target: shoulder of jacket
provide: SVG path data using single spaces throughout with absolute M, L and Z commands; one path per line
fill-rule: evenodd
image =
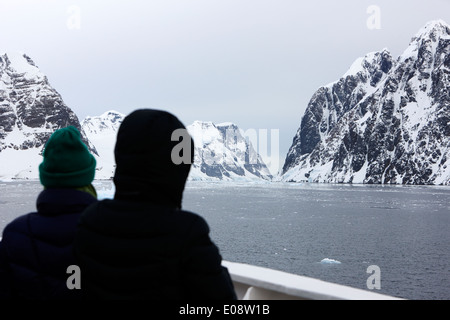
M 179 210 L 179 212 L 178 213 L 184 216 L 185 219 L 189 219 L 191 221 L 195 222 L 199 221 L 203 221 L 206 222 L 204 218 L 198 214 L 190 211 L 184 210 Z
M 106 202 L 111 200 L 107 199 L 104 199 L 106 200 L 102 200 L 94 202 L 85 208 L 80 214 L 79 223 L 90 223 L 90 221 L 95 220 L 100 207 L 104 206 L 105 201 Z
M 185 218 L 191 232 L 192 233 L 209 233 L 210 230 L 207 222 L 203 217 L 198 214 L 188 211 L 184 210 L 180 210 L 180 214 L 184 215 Z
M 22 215 L 14 219 L 14 220 L 5 226 L 3 233 L 3 239 L 5 240 L 9 234 L 16 233 L 27 234 L 29 233 L 28 229 L 29 219 L 33 216 L 31 215 L 36 215 L 36 213 L 27 213 L 29 214 Z

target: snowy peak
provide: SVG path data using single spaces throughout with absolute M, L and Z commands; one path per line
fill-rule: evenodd
M 7 53 L 0 56 L 0 164 L 0 175 L 0 179 L 23 178 L 38 178 L 37 165 L 42 161 L 41 152 L 47 140 L 55 130 L 72 125 L 79 129 L 83 140 L 93 154 L 97 152 L 86 136 L 82 129 L 77 116 L 64 102 L 59 94 L 49 83 L 47 78 L 39 69 L 29 56 L 21 53 Z
M 215 181 L 232 180 L 240 180 L 244 181 L 261 179 L 270 180 L 272 177 L 268 169 L 249 141 L 246 140 L 241 129 L 233 123 L 222 123 L 217 125 L 209 121 L 195 121 L 186 128 L 194 141 L 194 160 L 188 180 L 211 180 Z M 99 116 L 93 117 L 87 117 L 82 121 L 82 126 L 90 141 L 95 145 L 98 152 L 96 179 L 109 179 L 113 177 L 115 168 L 114 150 L 117 132 L 125 116 L 118 111 L 109 111 Z
M 310 153 L 324 142 L 344 116 L 353 108 L 368 97 L 376 92 L 386 80 L 395 63 L 389 51 L 385 49 L 379 52 L 373 52 L 368 54 L 364 57 L 356 59 L 350 68 L 339 80 L 318 89 L 311 99 L 306 110 L 301 122 L 301 125 L 294 139 L 293 144 L 289 150 L 287 156 L 282 172 L 284 173 L 292 167 L 298 164 L 299 157 Z
M 0 70 L 5 71 L 10 74 L 16 74 L 21 76 L 28 80 L 42 81 L 46 81 L 46 77 L 39 69 L 30 57 L 25 54 L 16 52 L 8 52 L 0 56 Z
M 342 79 L 319 89 L 312 97 L 285 161 L 281 179 L 287 181 L 343 182 L 364 183 L 418 184 L 450 184 L 450 98 L 448 91 L 450 84 L 450 28 L 444 21 L 434 21 L 422 28 L 402 55 L 395 62 L 387 50 L 369 54 L 357 60 Z
M 115 168 L 115 164 L 114 149 L 116 140 L 117 132 L 125 116 L 124 114 L 113 110 L 110 110 L 99 116 L 87 116 L 82 122 L 82 128 L 91 143 L 95 146 L 98 153 L 96 158 L 97 162 L 97 166 L 96 179 L 110 179 L 114 176 Z
M 221 138 L 220 133 L 217 128 L 212 122 L 194 121 L 192 125 L 187 126 L 187 129 L 194 141 L 194 146 L 206 146 L 212 143 L 219 143 Z
M 399 58 L 399 62 L 406 62 L 410 60 L 419 59 L 417 61 L 422 69 L 425 67 L 432 67 L 431 63 L 433 59 L 441 60 L 446 58 L 448 52 L 441 50 L 447 47 L 447 44 L 450 39 L 450 26 L 440 19 L 429 23 L 418 32 L 412 39 L 408 47 Z
M 361 80 L 368 79 L 369 84 L 374 88 L 390 70 L 395 63 L 388 49 L 384 49 L 379 52 L 374 52 L 370 53 L 363 57 L 356 59 L 350 68 L 343 76 L 344 79 L 350 76 L 357 77 L 361 78 Z
M 61 97 L 49 83 L 46 76 L 42 74 L 32 60 L 26 55 L 19 53 L 8 53 L 0 56 L 0 132 L 6 133 L 13 131 L 15 126 L 20 130 L 33 129 L 37 132 L 52 132 L 58 129 L 69 125 L 73 125 L 80 129 L 80 125 L 77 116 L 66 106 Z
M 82 121 L 82 126 L 86 133 L 92 134 L 111 133 L 115 134 L 119 128 L 122 122 L 125 115 L 119 112 L 112 110 L 106 112 L 99 116 L 88 116 Z
M 416 35 L 412 39 L 410 43 L 419 42 L 423 39 L 429 39 L 433 41 L 437 41 L 439 39 L 446 39 L 450 38 L 450 26 L 445 21 L 441 20 L 434 20 L 429 22 L 422 28 L 418 31 Z
M 186 128 L 194 140 L 194 161 L 189 178 L 192 180 L 250 180 L 261 179 L 270 180 L 272 177 L 269 170 L 252 146 L 251 142 L 246 140 L 241 129 L 233 123 L 223 123 L 217 126 L 211 122 L 196 121 L 191 125 Z

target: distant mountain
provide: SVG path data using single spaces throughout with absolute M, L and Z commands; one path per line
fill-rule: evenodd
M 72 125 L 80 130 L 82 139 L 97 159 L 96 179 L 109 179 L 113 177 L 115 169 L 114 149 L 117 131 L 125 115 L 115 111 L 109 111 L 99 116 L 88 117 L 80 124 L 77 116 L 64 102 L 61 96 L 49 83 L 47 78 L 27 55 L 18 53 L 8 53 L 0 56 L 0 180 L 19 179 L 35 179 L 39 177 L 38 166 L 42 161 L 42 152 L 46 142 L 55 130 Z M 271 179 L 270 172 L 251 146 L 243 137 L 239 128 L 232 124 L 215 125 L 209 122 L 196 122 L 187 128 L 193 136 L 195 143 L 195 159 L 190 176 L 191 180 L 228 180 Z
M 269 170 L 250 142 L 245 139 L 242 131 L 235 124 L 229 123 L 225 123 L 216 125 L 211 122 L 196 121 L 186 128 L 193 138 L 195 150 L 194 161 L 189 178 L 192 180 L 253 180 L 258 179 L 271 180 L 272 176 Z
M 263 179 L 269 180 L 273 177 L 259 155 L 255 151 L 250 143 L 245 140 L 240 129 L 232 123 L 215 125 L 211 122 L 196 121 L 186 128 L 194 140 L 194 160 L 188 180 L 214 181 L 247 180 Z M 117 131 L 125 115 L 115 111 L 109 111 L 97 117 L 88 117 L 82 121 L 82 127 L 88 138 L 96 147 L 98 154 L 96 179 L 108 179 L 112 177 L 115 169 L 114 150 Z
M 81 125 L 84 132 L 85 132 L 88 139 L 96 148 L 98 155 L 96 158 L 97 164 L 96 179 L 109 179 L 114 176 L 115 168 L 114 150 L 117 132 L 122 122 L 125 115 L 116 111 L 112 110 L 106 112 L 99 116 L 88 116 L 83 120 Z
M 50 135 L 57 129 L 72 125 L 81 130 L 82 138 L 93 154 L 97 154 L 95 147 L 89 142 L 81 128 L 79 121 L 76 115 L 64 102 L 60 95 L 49 83 L 47 78 L 27 55 L 18 53 L 7 53 L 0 56 L 0 179 L 38 178 L 37 165 L 42 161 L 41 152 Z
M 432 21 L 419 31 L 401 56 L 395 60 L 387 49 L 369 54 L 356 60 L 347 73 L 339 80 L 321 88 L 313 95 L 306 110 L 285 161 L 280 179 L 284 181 L 301 181 L 382 184 L 450 184 L 450 26 L 443 21 Z

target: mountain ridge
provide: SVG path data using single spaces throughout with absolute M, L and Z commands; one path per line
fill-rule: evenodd
M 203 181 L 226 181 L 237 180 L 241 181 L 258 179 L 271 180 L 272 176 L 259 155 L 255 151 L 251 143 L 246 140 L 241 129 L 231 122 L 216 124 L 210 121 L 202 121 L 198 120 L 185 127 L 194 140 L 194 160 L 188 180 Z M 110 179 L 114 175 L 115 163 L 113 153 L 117 131 L 125 115 L 111 109 L 99 116 L 88 116 L 82 121 L 82 126 L 88 137 L 96 147 L 99 153 L 96 177 L 103 179 Z
M 30 57 L 22 53 L 6 53 L 0 56 L 0 164 L 0 180 L 23 179 L 39 179 L 38 165 L 42 160 L 42 152 L 46 142 L 55 130 L 71 125 L 75 126 L 80 131 L 82 140 L 97 160 L 96 179 L 112 179 L 115 169 L 114 148 L 117 131 L 125 115 L 114 110 L 107 111 L 99 116 L 86 117 L 81 123 L 73 111 L 64 102 L 61 96 L 50 84 L 47 78 Z M 240 129 L 232 123 L 223 123 L 217 126 L 213 123 L 197 121 L 189 127 L 195 132 L 194 140 L 204 142 L 203 131 L 194 130 L 197 123 L 214 133 L 209 142 L 195 149 L 195 157 L 199 164 L 193 162 L 191 179 L 222 181 L 226 180 L 271 179 L 271 175 L 259 155 L 254 156 L 256 163 L 246 163 L 246 157 L 255 152 L 250 143 L 245 140 Z M 228 131 L 236 143 L 224 138 Z
M 318 89 L 311 99 L 287 155 L 279 181 L 299 181 L 357 183 L 426 184 L 450 184 L 450 125 L 450 100 L 448 92 L 450 85 L 450 27 L 441 20 L 428 22 L 412 39 L 408 48 L 395 60 L 387 49 L 358 58 L 339 80 Z
M 56 129 L 72 125 L 80 130 L 82 139 L 92 153 L 97 154 L 95 147 L 90 143 L 82 130 L 77 116 L 64 102 L 61 96 L 50 84 L 47 78 L 39 69 L 30 57 L 21 53 L 5 53 L 0 56 L 0 163 L 0 178 L 10 177 L 19 179 L 37 175 L 36 162 L 40 160 L 42 150 L 47 140 Z

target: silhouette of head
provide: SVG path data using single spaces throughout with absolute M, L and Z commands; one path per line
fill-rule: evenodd
M 124 119 L 119 129 L 115 148 L 116 170 L 114 177 L 114 181 L 116 188 L 115 199 L 146 201 L 153 203 L 174 206 L 181 209 L 182 195 L 193 158 L 194 150 L 193 140 L 190 136 L 191 158 L 190 163 L 175 164 L 171 157 L 173 148 L 181 142 L 172 140 L 172 133 L 178 129 L 187 129 L 174 115 L 165 111 L 146 109 L 141 109 L 133 112 Z

